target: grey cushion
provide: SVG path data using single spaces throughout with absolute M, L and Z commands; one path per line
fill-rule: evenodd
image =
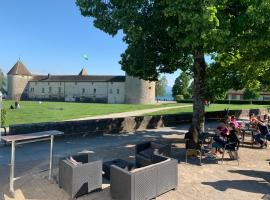
M 140 152 L 139 153 L 139 154 L 149 159 L 151 159 L 152 156 L 154 152 L 154 149 L 150 148 L 144 150 Z

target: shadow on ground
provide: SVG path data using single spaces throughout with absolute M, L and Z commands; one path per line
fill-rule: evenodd
M 206 185 L 211 186 L 217 190 L 221 191 L 225 191 L 229 189 L 233 189 L 248 192 L 262 194 L 267 194 L 270 192 L 270 188 L 269 183 L 265 182 L 266 181 L 248 180 L 219 180 L 221 181 L 211 182 L 202 182 L 203 185 Z

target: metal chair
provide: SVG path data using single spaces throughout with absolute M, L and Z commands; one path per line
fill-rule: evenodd
M 186 149 L 186 162 L 187 164 L 188 156 L 188 152 L 192 150 L 194 151 L 194 150 L 198 152 L 199 153 L 199 157 L 200 165 L 202 165 L 202 157 L 204 152 L 206 148 L 204 147 L 205 143 L 205 141 L 208 137 L 207 138 L 208 133 L 201 133 L 199 136 L 199 140 L 198 144 L 196 144 L 192 141 L 194 140 L 189 139 L 185 139 Z
M 234 132 L 230 133 L 233 134 L 233 138 L 234 136 L 236 141 L 234 142 L 229 142 L 231 141 L 226 142 L 225 146 L 222 148 L 221 149 L 223 150 L 222 157 L 222 163 L 223 165 L 225 151 L 228 151 L 230 153 L 235 152 L 236 156 L 236 160 L 237 160 L 239 166 L 239 157 L 238 152 L 240 144 L 240 141 L 236 133 Z

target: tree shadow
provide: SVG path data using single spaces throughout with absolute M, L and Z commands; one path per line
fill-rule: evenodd
M 236 173 L 251 177 L 264 179 L 266 181 L 270 183 L 270 172 L 261 171 L 251 170 L 229 170 L 229 172 L 234 173 Z
M 203 185 L 206 185 L 211 186 L 217 190 L 221 191 L 225 191 L 229 189 L 233 189 L 248 192 L 262 194 L 268 194 L 270 190 L 270 188 L 269 183 L 265 182 L 266 181 L 248 180 L 220 180 L 222 181 L 210 182 L 202 182 Z

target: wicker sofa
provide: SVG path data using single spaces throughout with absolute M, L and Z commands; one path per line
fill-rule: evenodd
M 80 155 L 72 156 L 75 160 L 81 163 L 82 164 L 76 165 L 72 164 L 71 162 L 67 160 L 67 158 L 60 159 L 59 164 L 59 187 L 65 190 L 71 197 L 72 198 L 76 198 L 83 195 L 88 193 L 102 188 L 102 161 L 96 161 L 90 162 L 89 159 L 89 155 L 87 154 L 84 154 Z
M 169 157 L 171 156 L 171 145 L 167 143 L 163 143 L 158 141 L 148 141 L 150 142 L 145 142 L 137 144 L 135 147 L 136 165 L 139 167 L 141 167 L 149 165 L 153 163 L 153 155 L 156 154 L 163 155 Z
M 158 155 L 153 155 L 153 164 L 140 168 L 135 169 L 131 171 L 124 170 L 114 165 L 111 168 L 111 184 L 110 189 L 112 198 L 115 198 L 119 200 L 145 200 L 152 199 L 164 193 L 177 187 L 178 174 L 177 165 L 177 161 L 174 159 Z

